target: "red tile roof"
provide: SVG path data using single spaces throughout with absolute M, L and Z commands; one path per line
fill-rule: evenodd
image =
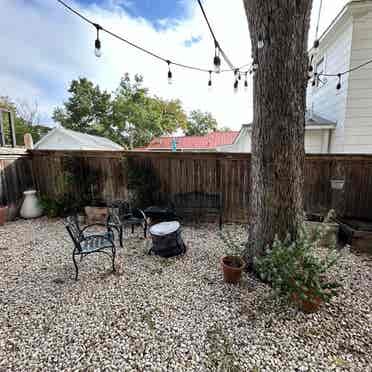
M 239 133 L 238 131 L 230 131 L 220 132 L 212 132 L 204 136 L 187 136 L 175 137 L 177 145 L 177 149 L 213 149 L 219 146 L 232 144 Z M 150 143 L 145 149 L 148 150 L 161 150 L 163 149 L 168 150 L 172 149 L 172 137 L 158 137 L 153 139 Z M 144 148 L 137 148 L 134 150 L 141 150 Z

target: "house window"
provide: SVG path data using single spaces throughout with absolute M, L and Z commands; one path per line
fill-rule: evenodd
M 315 72 L 318 76 L 321 74 L 325 73 L 325 61 L 323 56 L 316 64 L 315 67 Z M 318 78 L 316 81 L 316 87 L 321 87 L 322 85 L 321 81 Z M 319 78 L 322 80 L 322 77 Z

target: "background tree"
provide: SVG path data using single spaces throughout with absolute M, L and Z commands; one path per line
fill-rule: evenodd
M 52 128 L 47 127 L 40 124 L 40 115 L 37 101 L 31 104 L 26 100 L 14 102 L 10 97 L 0 97 L 0 107 L 4 108 L 13 112 L 16 140 L 17 145 L 24 145 L 24 134 L 29 133 L 31 134 L 35 143 Z M 10 143 L 10 130 L 7 116 L 4 116 L 4 123 L 5 135 L 9 138 L 7 142 Z
M 164 100 L 155 96 L 150 96 L 147 88 L 143 87 L 143 77 L 135 74 L 133 81 L 127 73 L 121 80 L 118 88 L 112 95 L 104 91 L 85 78 L 73 80 L 69 89 L 70 96 L 63 108 L 56 108 L 53 115 L 53 119 L 64 127 L 85 133 L 101 135 L 130 148 L 147 145 L 154 136 L 169 135 L 179 129 L 184 129 L 187 124 L 187 117 L 179 100 Z
M 264 247 L 272 242 L 276 233 L 282 240 L 288 232 L 294 240 L 303 215 L 303 178 L 304 156 L 305 96 L 308 63 L 307 48 L 312 0 L 282 0 L 278 2 L 263 0 L 244 0 L 244 4 L 249 26 L 253 54 L 259 66 L 254 78 L 254 114 L 252 135 L 251 186 L 249 241 L 247 245 L 246 257 L 248 264 L 252 266 L 254 256 L 262 255 Z M 258 38 L 264 38 L 264 48 L 258 49 Z
M 202 136 L 217 130 L 217 121 L 213 118 L 212 114 L 207 112 L 203 112 L 199 110 L 193 110 L 190 114 L 188 119 L 187 126 L 184 131 L 186 136 Z
M 116 96 L 113 103 L 113 121 L 115 124 L 116 134 L 121 136 L 126 145 L 130 147 L 143 146 L 148 144 L 153 137 L 164 135 L 170 135 L 178 129 L 186 127 L 187 118 L 185 113 L 179 100 L 164 100 L 156 96 L 152 97 L 148 94 L 148 89 L 143 87 L 143 77 L 136 74 L 132 83 L 128 73 L 122 79 L 118 88 L 115 94 Z
M 90 134 L 100 134 L 112 124 L 112 108 L 111 95 L 105 91 L 101 91 L 98 85 L 94 86 L 92 82 L 85 78 L 80 78 L 77 80 L 73 80 L 68 91 L 70 95 L 69 99 L 64 103 L 63 108 L 55 108 L 53 115 L 53 120 L 59 123 L 64 127 L 70 129 Z

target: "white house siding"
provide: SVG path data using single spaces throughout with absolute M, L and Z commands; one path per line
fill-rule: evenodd
M 305 153 L 326 153 L 328 149 L 328 135 L 329 129 L 325 130 L 306 130 L 305 137 Z M 235 143 L 231 145 L 220 146 L 216 148 L 218 152 L 251 152 L 251 128 L 243 125 L 241 132 L 238 137 Z
M 342 81 L 342 88 L 338 93 L 336 90 L 337 78 L 327 78 L 326 84 L 322 84 L 318 87 L 312 87 L 310 83 L 307 93 L 307 102 L 308 110 L 324 118 L 337 123 L 337 128 L 332 132 L 330 152 L 343 152 L 344 130 L 346 105 L 348 86 L 348 78 L 346 75 Z M 353 24 L 351 18 L 341 19 L 337 27 L 328 33 L 321 42 L 317 55 L 314 59 L 314 65 L 324 57 L 324 73 L 332 74 L 349 69 L 350 63 L 350 57 L 352 41 Z
M 315 130 L 313 131 L 306 131 L 305 136 L 305 152 L 308 153 L 322 153 L 323 132 L 323 131 L 319 130 Z
M 372 65 L 368 65 L 361 69 L 351 73 L 349 77 L 348 95 L 344 131 L 344 152 L 351 153 L 372 153 Z M 351 67 L 360 65 L 366 61 L 372 59 L 372 9 L 369 13 L 362 15 L 354 14 L 353 34 L 351 57 Z

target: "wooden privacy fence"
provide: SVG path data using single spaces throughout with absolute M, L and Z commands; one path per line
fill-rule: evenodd
M 0 205 L 6 205 L 9 209 L 8 213 L 10 219 L 14 217 L 22 201 L 23 191 L 32 188 L 34 184 L 33 182 L 31 156 L 23 149 L 0 147 Z
M 218 153 L 128 152 L 102 152 L 86 151 L 82 152 L 40 151 L 33 150 L 32 155 L 33 170 L 37 189 L 44 195 L 52 197 L 61 192 L 66 185 L 62 176 L 74 170 L 74 177 L 82 182 L 76 182 L 69 192 L 83 192 L 79 186 L 92 179 L 92 193 L 106 200 L 123 199 L 128 198 L 128 163 L 147 170 L 151 169 L 152 176 L 147 178 L 148 188 L 152 194 L 152 199 L 156 203 L 160 196 L 174 193 L 195 192 L 221 192 L 223 197 L 225 221 L 247 221 L 249 213 L 250 183 L 250 154 Z M 310 213 L 325 213 L 334 207 L 341 216 L 372 220 L 372 155 L 307 155 L 305 166 L 305 186 L 304 190 L 305 210 Z M 331 180 L 344 180 L 344 186 L 342 190 L 331 189 Z M 125 161 L 131 159 L 132 164 Z

